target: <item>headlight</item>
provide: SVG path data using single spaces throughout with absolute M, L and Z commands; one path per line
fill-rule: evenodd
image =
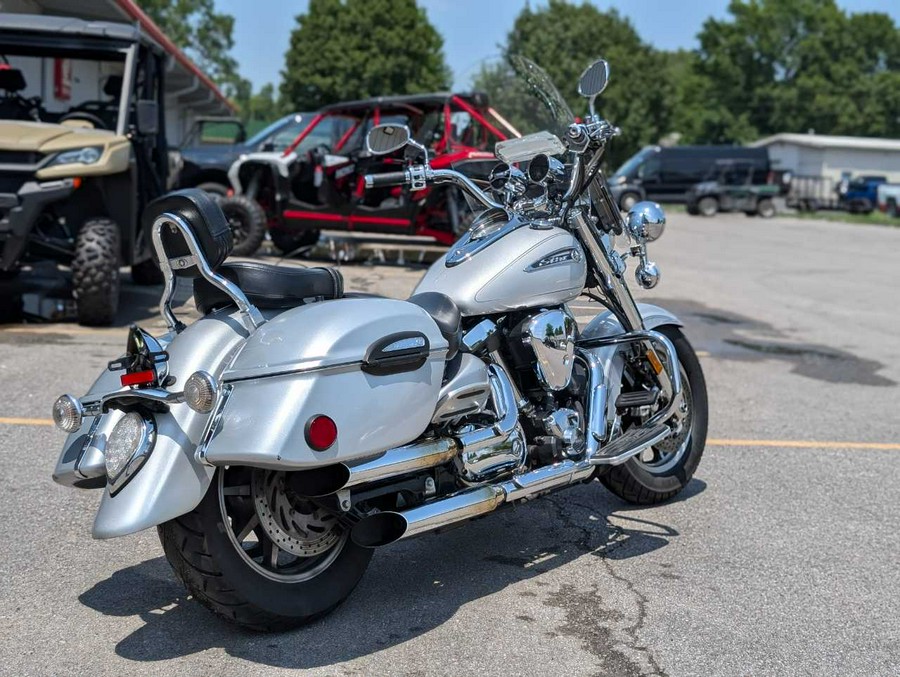
M 215 380 L 209 373 L 202 371 L 198 371 L 191 375 L 185 383 L 184 392 L 185 401 L 191 409 L 199 413 L 208 413 L 212 410 L 217 390 L 217 385 Z
M 133 411 L 123 416 L 112 430 L 107 441 L 105 451 L 105 460 L 108 484 L 111 496 L 119 491 L 140 468 L 151 453 L 155 439 L 156 429 L 154 420 L 148 415 Z
M 87 165 L 94 164 L 100 160 L 103 151 L 103 147 L 84 147 L 65 151 L 58 153 L 47 166 L 52 166 L 72 164 L 83 164 Z
M 59 397 L 54 404 L 52 410 L 52 416 L 55 423 L 60 429 L 68 433 L 72 433 L 78 430 L 82 424 L 84 412 L 83 408 L 79 401 L 73 396 L 67 394 Z

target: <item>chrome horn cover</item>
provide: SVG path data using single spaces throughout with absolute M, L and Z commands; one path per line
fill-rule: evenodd
M 565 309 L 542 311 L 529 319 L 523 330 L 523 341 L 534 350 L 537 361 L 536 368 L 538 377 L 548 389 L 556 391 L 566 388 L 571 380 L 573 366 L 575 342 L 577 327 L 574 317 Z

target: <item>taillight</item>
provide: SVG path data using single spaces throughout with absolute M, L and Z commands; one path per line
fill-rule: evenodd
M 156 373 L 153 369 L 136 372 L 123 374 L 120 379 L 122 386 L 136 386 L 152 384 L 156 381 Z
M 336 440 L 337 436 L 337 428 L 335 423 L 330 417 L 323 415 L 316 415 L 309 420 L 306 426 L 305 436 L 308 444 L 314 451 L 323 451 L 331 447 Z

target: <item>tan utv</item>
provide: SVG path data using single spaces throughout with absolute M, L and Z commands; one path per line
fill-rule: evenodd
M 151 255 L 152 245 L 139 219 L 145 205 L 167 189 L 170 161 L 165 132 L 164 92 L 165 52 L 141 34 L 136 26 L 40 15 L 0 14 L 0 278 L 12 278 L 24 267 L 46 259 L 71 268 L 73 290 L 79 322 L 88 325 L 107 325 L 114 321 L 119 303 L 119 267 L 128 265 L 137 284 L 161 283 L 160 271 Z M 42 79 L 64 64 L 79 63 L 82 68 L 63 108 L 55 97 L 53 109 L 28 92 L 40 91 Z

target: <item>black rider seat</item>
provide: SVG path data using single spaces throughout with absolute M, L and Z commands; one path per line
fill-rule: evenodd
M 457 354 L 461 340 L 461 313 L 455 302 L 447 295 L 437 292 L 424 292 L 411 296 L 408 301 L 424 309 L 433 319 L 437 325 L 442 335 L 448 342 L 449 346 L 446 359 L 450 360 Z
M 343 298 L 343 278 L 339 271 L 333 268 L 298 268 L 278 266 L 254 262 L 234 262 L 221 265 L 216 272 L 237 285 L 253 305 L 262 310 L 285 310 L 311 302 Z M 204 314 L 234 304 L 230 297 L 202 277 L 193 280 L 194 300 L 199 311 Z

